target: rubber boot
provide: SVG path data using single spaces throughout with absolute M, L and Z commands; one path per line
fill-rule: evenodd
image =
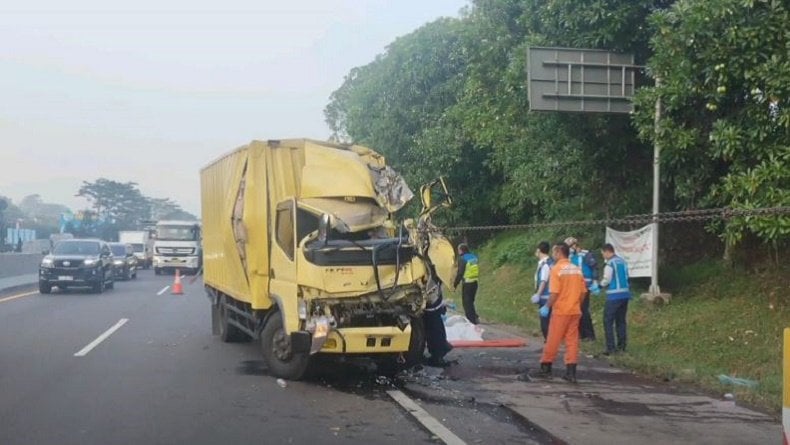
M 577 365 L 578 364 L 569 364 L 567 365 L 566 366 L 566 370 L 565 374 L 562 378 L 567 381 L 571 383 L 577 383 L 576 373 Z
M 540 370 L 533 375 L 533 377 L 543 379 L 552 379 L 552 363 L 541 363 Z

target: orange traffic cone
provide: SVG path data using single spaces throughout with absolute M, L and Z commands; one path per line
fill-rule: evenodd
M 180 271 L 176 268 L 176 272 L 173 285 L 172 284 L 171 293 L 173 295 L 182 295 L 183 293 L 183 287 L 181 282 Z

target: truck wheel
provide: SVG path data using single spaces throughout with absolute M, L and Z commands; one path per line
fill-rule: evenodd
M 244 341 L 247 337 L 245 333 L 233 325 L 228 322 L 229 316 L 228 310 L 225 304 L 227 298 L 223 296 L 220 300 L 218 308 L 219 314 L 219 335 L 221 340 L 226 343 L 232 343 Z
M 281 312 L 275 312 L 269 318 L 264 326 L 260 336 L 260 343 L 263 356 L 272 375 L 291 380 L 298 380 L 302 378 L 307 371 L 310 359 L 309 352 L 296 353 L 292 352 L 290 337 L 285 331 Z
M 39 284 L 39 292 L 42 294 L 50 294 L 52 290 L 52 286 L 48 283 L 40 281 Z

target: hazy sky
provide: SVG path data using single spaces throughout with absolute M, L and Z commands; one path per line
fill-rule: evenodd
M 0 193 L 18 201 L 27 194 L 40 193 L 45 201 L 85 208 L 86 202 L 73 197 L 82 180 L 94 180 L 100 177 L 139 183 L 142 191 L 149 196 L 173 198 L 191 212 L 199 212 L 199 169 L 220 154 L 254 139 L 301 137 L 326 139 L 329 134 L 322 113 L 330 95 L 351 68 L 368 63 L 395 38 L 441 16 L 456 16 L 467 0 L 409 0 L 165 1 L 138 0 L 134 2 L 31 0 L 5 3 L 0 10 Z

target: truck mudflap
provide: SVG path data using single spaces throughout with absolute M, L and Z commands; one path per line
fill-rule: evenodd
M 412 328 L 409 324 L 404 330 L 394 326 L 377 327 L 341 328 L 334 329 L 330 331 L 320 351 L 321 353 L 344 354 L 371 354 L 408 352 L 410 344 Z
M 293 353 L 309 353 L 313 342 L 313 337 L 311 333 L 306 331 L 295 331 L 290 334 L 291 349 Z

